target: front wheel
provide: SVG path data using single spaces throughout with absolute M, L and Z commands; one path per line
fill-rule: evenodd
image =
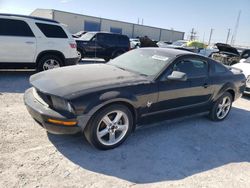
M 95 115 L 91 121 L 87 126 L 84 131 L 85 136 L 89 143 L 96 147 L 96 148 L 104 150 L 111 149 L 112 149 L 118 146 L 123 143 L 131 132 L 132 128 L 133 120 L 132 114 L 129 109 L 125 106 L 117 104 L 118 105 L 113 105 L 103 109 Z
M 221 121 L 225 119 L 229 113 L 231 109 L 232 103 L 232 95 L 228 92 L 226 92 L 215 102 L 210 112 L 209 116 L 211 120 L 216 121 Z
M 77 48 L 77 53 L 80 58 L 79 62 L 80 61 L 82 60 L 83 57 L 84 59 L 84 55 L 82 51 L 78 49 Z

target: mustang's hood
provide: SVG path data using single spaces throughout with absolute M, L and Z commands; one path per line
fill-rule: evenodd
M 216 43 L 215 45 L 219 50 L 220 51 L 225 52 L 232 53 L 239 56 L 240 55 L 236 48 L 233 47 L 227 44 L 220 43 Z
M 89 65 L 78 65 L 59 68 L 42 72 L 34 75 L 30 77 L 30 83 L 41 92 L 49 94 L 66 98 L 70 99 L 69 98 L 93 91 L 110 87 L 118 87 L 122 84 L 131 84 L 140 82 L 148 80 L 143 76 L 119 69 L 117 67 L 106 64 L 91 64 Z

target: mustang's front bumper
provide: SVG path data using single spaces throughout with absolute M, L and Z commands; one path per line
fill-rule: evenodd
M 57 112 L 41 103 L 34 97 L 33 92 L 33 88 L 30 88 L 25 92 L 24 97 L 24 101 L 27 108 L 31 116 L 44 128 L 49 132 L 55 134 L 75 134 L 81 131 L 81 127 L 78 124 L 69 126 L 56 124 L 52 123 L 49 122 L 49 119 L 52 119 L 60 121 L 68 122 L 72 122 L 77 121 L 77 119 L 74 115 L 70 114 L 62 114 L 58 112 Z

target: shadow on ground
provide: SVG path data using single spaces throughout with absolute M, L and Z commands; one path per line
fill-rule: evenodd
M 107 151 L 100 151 L 93 148 L 87 143 L 81 135 L 73 136 L 61 136 L 48 134 L 49 139 L 62 154 L 74 163 L 85 169 L 95 172 L 120 178 L 136 183 L 149 183 L 162 181 L 183 179 L 192 175 L 203 172 L 232 163 L 250 162 L 250 125 L 246 122 L 250 122 L 250 111 L 237 108 L 233 108 L 230 115 L 225 121 L 219 122 L 213 122 L 202 116 L 198 116 L 162 122 L 157 124 L 143 127 L 136 130 L 123 145 L 115 149 Z
M 3 93 L 22 93 L 31 86 L 29 83 L 29 78 L 31 75 L 37 73 L 34 71 L 28 71 L 22 70 L 24 71 L 0 71 L 0 94 Z M 84 59 L 80 62 L 79 63 L 80 65 L 89 64 L 103 63 L 106 62 L 101 59 Z
M 36 72 L 29 72 L 25 71 L 21 72 L 6 72 L 0 71 L 0 93 L 23 93 L 24 91 L 30 87 L 31 87 L 29 83 L 29 77 Z

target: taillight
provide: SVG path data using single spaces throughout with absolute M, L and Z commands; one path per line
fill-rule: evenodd
M 76 43 L 70 43 L 70 47 L 72 48 L 76 48 L 77 47 Z

